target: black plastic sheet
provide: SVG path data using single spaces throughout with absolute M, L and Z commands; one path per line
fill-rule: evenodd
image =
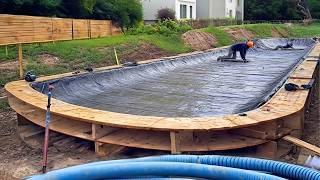
M 282 84 L 289 74 L 314 45 L 314 41 L 307 39 L 298 39 L 293 41 L 294 47 L 301 50 L 284 50 L 276 51 L 272 49 L 278 45 L 286 45 L 287 39 L 267 39 L 256 41 L 256 48 L 249 50 L 247 54 L 248 63 L 238 62 L 220 62 L 216 61 L 217 57 L 227 53 L 227 49 L 217 50 L 200 54 L 193 55 L 136 66 L 85 74 L 72 77 L 67 77 L 56 80 L 36 83 L 32 85 L 35 89 L 43 93 L 47 93 L 47 84 L 52 84 L 55 88 L 53 92 L 53 97 L 62 101 L 81 106 L 114 112 L 147 116 L 180 117 L 196 117 L 213 116 L 238 113 L 256 108 L 270 97 Z

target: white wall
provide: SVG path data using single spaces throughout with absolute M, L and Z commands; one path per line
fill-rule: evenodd
M 225 16 L 226 17 L 235 18 L 236 14 L 237 4 L 238 0 L 225 0 L 226 5 Z M 230 11 L 231 9 L 232 13 L 230 15 Z
M 197 19 L 207 19 L 209 16 L 209 1 L 211 0 L 198 0 L 197 3 Z
M 237 10 L 240 14 L 237 15 L 239 16 L 235 17 L 239 20 L 244 20 L 244 1 L 246 0 L 240 0 L 240 3 L 238 7 L 237 6 Z
M 218 18 L 229 18 L 230 16 L 230 10 L 232 10 L 231 18 L 235 18 L 236 16 L 236 12 L 239 11 L 240 13 L 240 19 L 243 19 L 243 9 L 244 3 L 243 5 L 244 0 L 198 0 L 197 5 L 197 18 L 199 19 Z
M 210 7 L 210 11 L 209 16 L 208 18 L 212 19 L 213 18 L 224 18 L 225 16 L 226 3 L 224 2 L 227 0 L 209 0 L 209 4 L 208 6 Z
M 169 8 L 174 10 L 176 14 L 176 18 L 179 19 L 180 19 L 180 4 L 187 5 L 187 19 L 189 19 L 190 15 L 190 6 L 194 7 L 192 9 L 193 20 L 194 19 L 196 19 L 196 0 L 141 0 L 143 7 L 144 20 L 156 20 L 156 17 L 158 10 L 165 8 Z
M 176 0 L 141 0 L 142 2 L 143 8 L 144 20 L 155 20 L 158 10 L 165 8 L 169 8 L 175 10 L 176 6 Z M 177 15 L 177 12 L 176 13 Z
M 197 0 L 176 0 L 176 17 L 177 19 L 181 19 L 180 14 L 180 5 L 187 5 L 187 19 L 190 19 L 190 6 L 192 6 L 192 19 L 196 19 L 197 13 L 196 15 L 197 9 Z

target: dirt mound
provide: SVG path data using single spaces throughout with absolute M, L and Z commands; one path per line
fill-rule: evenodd
M 224 30 L 235 40 L 237 41 L 250 39 L 254 38 L 254 34 L 250 31 L 242 28 L 225 28 Z
M 137 48 L 132 52 L 128 52 L 121 55 L 121 62 L 123 63 L 135 61 L 140 61 L 159 58 L 173 55 L 172 53 L 166 52 L 159 48 L 151 44 L 146 43 L 142 43 L 137 46 Z
M 272 27 L 272 31 L 271 34 L 272 32 L 272 37 L 280 38 L 283 37 L 287 37 L 288 36 L 288 32 L 277 30 L 279 29 L 273 28 Z
M 17 70 L 19 68 L 19 64 L 18 61 L 9 61 L 11 62 L 6 62 L 0 63 L 0 70 L 3 71 L 8 70 L 12 71 L 13 70 Z
M 205 32 L 192 31 L 188 31 L 190 32 L 187 32 L 182 35 L 183 41 L 184 41 L 186 45 L 190 46 L 193 50 L 206 50 L 211 48 L 216 47 L 217 43 L 218 43 L 216 38 L 210 34 Z
M 53 66 L 60 62 L 59 58 L 50 54 L 41 54 L 43 55 L 38 55 L 37 58 L 40 62 L 44 64 L 49 66 Z

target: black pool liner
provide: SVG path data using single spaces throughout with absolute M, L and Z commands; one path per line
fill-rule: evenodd
M 248 63 L 223 61 L 221 62 L 216 61 L 217 57 L 227 53 L 227 49 L 214 50 L 209 52 L 155 62 L 132 67 L 127 67 L 90 73 L 42 82 L 33 83 L 32 87 L 41 92 L 46 93 L 48 84 L 52 84 L 55 88 L 53 92 L 53 97 L 62 101 L 73 104 L 86 107 L 114 112 L 146 116 L 179 117 L 201 117 L 240 113 L 246 111 L 256 108 L 268 99 L 283 83 L 287 78 L 288 74 L 298 65 L 315 44 L 314 40 L 308 39 L 296 39 L 293 41 L 294 47 L 300 50 L 282 50 L 276 51 L 272 49 L 278 45 L 286 45 L 287 39 L 267 39 L 263 40 L 257 40 L 255 48 L 248 51 L 247 55 Z

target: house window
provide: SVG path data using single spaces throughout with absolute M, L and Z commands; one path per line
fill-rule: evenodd
M 181 3 L 180 8 L 180 18 L 183 19 L 187 18 L 187 5 L 182 5 Z
M 237 0 L 237 6 L 240 6 L 240 0 Z
M 190 6 L 190 19 L 194 18 L 193 17 L 193 6 Z
M 233 16 L 233 11 L 231 10 L 229 10 L 229 17 L 232 18 Z

